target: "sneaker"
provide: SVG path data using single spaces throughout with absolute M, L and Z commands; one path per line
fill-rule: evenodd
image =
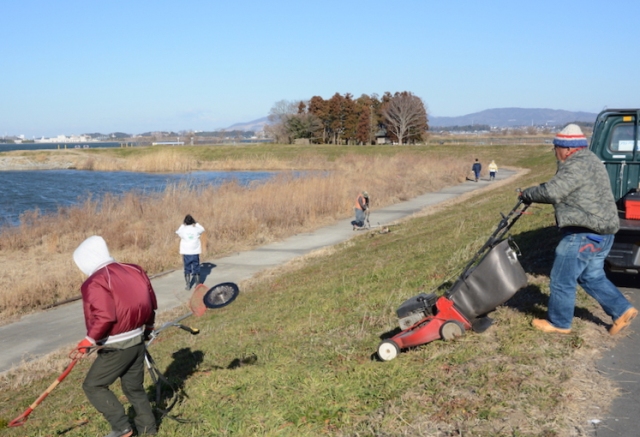
M 566 329 L 558 328 L 554 326 L 548 321 L 544 319 L 532 319 L 532 326 L 537 329 L 546 333 L 551 333 L 570 334 L 572 329 Z
M 630 325 L 631 321 L 638 315 L 638 310 L 632 307 L 626 311 L 616 320 L 614 322 L 609 331 L 610 335 L 615 335 L 625 328 Z
M 133 434 L 133 430 L 130 428 L 128 428 L 122 431 L 113 431 L 104 437 L 131 437 Z

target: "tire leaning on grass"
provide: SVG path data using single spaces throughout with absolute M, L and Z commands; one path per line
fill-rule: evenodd
M 391 340 L 386 340 L 381 342 L 377 350 L 377 354 L 379 358 L 383 361 L 390 361 L 397 357 L 400 351 L 396 343 Z

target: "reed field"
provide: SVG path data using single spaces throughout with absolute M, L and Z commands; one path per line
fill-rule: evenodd
M 284 176 L 272 185 L 242 190 L 234 186 L 221 187 L 221 194 L 211 194 L 207 202 L 234 194 L 226 204 L 214 204 L 226 213 L 218 214 L 216 209 L 192 211 L 210 229 L 208 255 L 226 244 L 216 236 L 223 216 L 236 210 L 255 225 L 227 232 L 235 238 L 246 237 L 246 247 L 278 236 L 262 226 L 269 218 L 247 207 L 281 191 L 289 194 L 283 202 L 268 198 L 275 211 L 288 211 L 297 191 L 303 201 L 316 194 L 344 193 L 310 213 L 311 204 L 272 222 L 283 233 L 303 229 L 314 215 L 317 224 L 350 214 L 353 193 L 365 185 L 373 196 L 374 208 L 432 188 L 428 179 L 428 163 L 436 163 L 455 184 L 476 155 L 483 160 L 498 156 L 497 163 L 523 169 L 518 176 L 428 209 L 417 216 L 391 226 L 389 233 L 363 232 L 347 242 L 298 259 L 246 282 L 236 303 L 187 321 L 202 332 L 194 337 L 178 329 L 164 331 L 150 349 L 160 368 L 182 395 L 171 413 L 185 422 L 162 418 L 158 436 L 337 436 L 435 436 L 527 436 L 562 437 L 592 435 L 591 419 L 603 419 L 617 389 L 593 365 L 603 349 L 615 342 L 606 331 L 607 318 L 595 302 L 579 290 L 572 334 L 564 336 L 544 334 L 530 328 L 531 318 L 545 315 L 549 291 L 548 275 L 557 238 L 552 207 L 535 205 L 510 229 L 530 284 L 492 314 L 494 325 L 482 334 L 468 333 L 452 342 L 437 341 L 403 352 L 390 363 L 374 360 L 378 343 L 397 328 L 396 309 L 404 300 L 420 292 L 443 291 L 439 286 L 455 276 L 496 227 L 500 217 L 516 204 L 516 189 L 547 180 L 555 171 L 554 158 L 547 148 L 514 146 L 481 150 L 462 148 L 453 151 L 418 149 L 384 157 L 349 154 L 332 159 L 331 177 L 310 176 L 313 185 Z M 176 252 L 172 233 L 184 212 L 168 212 L 165 201 L 179 209 L 195 204 L 167 190 L 156 207 L 133 196 L 101 208 L 88 204 L 64 217 L 77 225 L 97 220 L 82 236 L 63 232 L 54 242 L 43 237 L 47 233 L 30 234 L 40 249 L 43 263 L 60 254 L 60 269 L 79 240 L 96 230 L 120 243 L 114 249 L 116 257 L 134 259 L 142 254 L 129 247 L 151 245 L 166 235 L 167 247 Z M 91 360 L 87 359 L 33 412 L 24 427 L 2 429 L 3 436 L 100 436 L 109 432 L 108 425 L 86 400 L 80 386 Z M 0 424 L 22 413 L 68 364 L 62 354 L 55 354 L 0 378 Z M 16 234 L 10 240 L 15 250 L 36 255 Z M 207 196 L 205 188 L 175 187 L 175 192 Z M 151 240 L 145 235 L 148 218 L 158 225 Z M 146 383 L 150 399 L 155 399 L 155 388 L 149 379 Z M 163 390 L 160 404 L 169 403 L 171 391 Z M 245 195 L 250 200 L 241 207 L 234 206 Z M 127 209 L 122 218 L 116 209 L 123 203 Z M 118 225 L 107 235 L 107 221 Z M 116 383 L 112 388 L 126 401 Z
M 35 310 L 78 295 L 83 276 L 72 261 L 71 255 L 76 246 L 91 234 L 105 237 L 114 258 L 120 261 L 141 264 L 150 275 L 181 267 L 176 230 L 186 214 L 192 214 L 206 229 L 206 251 L 201 258 L 205 260 L 257 246 L 326 224 L 352 215 L 354 199 L 359 191 L 365 189 L 371 193 L 374 208 L 390 204 L 461 182 L 467 173 L 469 157 L 443 156 L 406 152 L 391 154 L 344 154 L 333 157 L 303 150 L 299 155 L 308 157 L 303 163 L 301 156 L 279 156 L 273 152 L 251 149 L 204 164 L 191 157 L 193 151 L 176 148 L 148 148 L 134 151 L 136 155 L 127 154 L 130 150 L 111 150 L 121 156 L 115 157 L 108 154 L 82 154 L 77 167 L 98 170 L 161 171 L 188 171 L 204 167 L 282 170 L 281 174 L 272 181 L 246 188 L 232 182 L 219 187 L 183 184 L 169 186 L 160 194 L 145 195 L 133 192 L 122 196 L 107 196 L 102 200 L 89 199 L 77 207 L 61 208 L 57 214 L 42 216 L 36 210 L 22 215 L 20 227 L 0 229 L 0 262 L 4 266 L 0 275 L 0 320 Z

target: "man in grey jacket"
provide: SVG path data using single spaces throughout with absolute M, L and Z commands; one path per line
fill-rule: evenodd
M 538 186 L 528 188 L 520 194 L 525 203 L 545 203 L 554 205 L 556 220 L 562 234 L 562 239 L 556 248 L 554 262 L 550 277 L 550 295 L 548 307 L 548 319 L 533 319 L 532 326 L 544 332 L 567 334 L 571 332 L 571 324 L 573 318 L 577 283 L 598 302 L 614 322 L 608 331 L 612 336 L 629 325 L 638 312 L 606 276 L 604 270 L 604 262 L 613 244 L 614 234 L 620 229 L 617 208 L 613 197 L 607 172 L 603 164 L 587 147 L 587 140 L 579 126 L 570 123 L 553 139 L 554 149 L 558 163 L 557 172 L 551 180 Z

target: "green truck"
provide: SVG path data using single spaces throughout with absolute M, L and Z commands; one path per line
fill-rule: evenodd
M 613 246 L 607 258 L 607 267 L 609 271 L 630 274 L 636 274 L 640 272 L 640 127 L 640 109 L 608 109 L 603 111 L 597 116 L 589 148 L 594 153 L 603 161 L 609 175 L 612 190 L 618 206 L 620 221 L 620 229 L 616 235 Z

